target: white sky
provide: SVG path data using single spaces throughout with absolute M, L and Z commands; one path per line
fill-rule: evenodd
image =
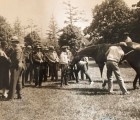
M 12 24 L 13 24 L 17 17 L 19 18 L 22 24 L 22 25 L 26 26 L 30 23 L 30 19 L 32 19 L 34 24 L 38 25 L 39 30 L 41 28 L 43 29 L 43 33 L 45 33 L 48 28 L 51 16 L 53 15 L 57 23 L 59 28 L 65 27 L 64 26 L 64 20 L 66 20 L 65 10 L 65 6 L 63 3 L 63 1 L 67 2 L 67 0 L 0 0 L 0 15 L 6 18 L 9 23 Z M 93 9 L 95 5 L 100 4 L 104 0 L 70 0 L 72 6 L 78 7 L 78 10 L 84 10 L 86 15 L 84 16 L 90 21 L 86 22 L 78 23 L 77 25 L 83 29 L 84 28 L 90 24 L 92 20 L 92 7 Z M 124 0 L 129 7 L 133 4 L 137 3 L 140 0 Z

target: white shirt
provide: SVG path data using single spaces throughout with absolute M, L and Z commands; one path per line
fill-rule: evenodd
M 66 52 L 61 52 L 60 56 L 59 59 L 60 57 L 59 62 L 61 64 L 68 64 L 69 61 L 68 56 Z

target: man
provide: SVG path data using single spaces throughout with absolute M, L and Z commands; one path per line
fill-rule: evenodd
M 43 64 L 43 53 L 41 51 L 41 46 L 40 45 L 36 45 L 35 48 L 35 52 L 33 54 L 33 59 L 34 71 L 35 83 L 35 87 L 38 87 L 38 84 L 40 88 L 42 85 L 42 77 L 40 76 L 42 72 L 41 69 L 42 71 L 41 66 L 42 62 Z
M 44 47 L 42 51 L 43 51 L 43 55 L 44 55 L 43 59 L 42 68 L 42 76 L 41 74 L 42 80 L 44 77 L 44 82 L 48 81 L 47 80 L 48 72 L 48 59 L 46 54 L 48 53 L 48 47 Z
M 68 81 L 67 78 L 64 78 L 64 74 L 62 73 L 64 73 L 64 69 L 68 66 L 68 62 L 70 61 L 68 58 L 67 50 L 67 46 L 62 46 L 61 50 L 62 48 L 62 50 L 60 54 L 60 58 L 59 56 L 60 60 L 59 58 L 59 63 L 61 67 L 61 88 L 63 84 L 63 78 L 65 81 L 65 85 L 68 85 Z
M 32 60 L 31 59 L 33 58 L 30 57 L 32 53 L 31 54 L 32 50 L 32 48 L 29 44 L 26 48 L 25 53 L 25 62 L 26 66 L 25 77 L 25 82 L 29 81 L 28 80 L 28 75 L 30 78 L 30 80 L 29 80 L 31 84 L 32 80 Z
M 21 94 L 22 86 L 22 77 L 23 63 L 22 64 L 23 60 L 22 62 L 23 56 L 23 52 L 19 44 L 19 41 L 17 37 L 15 36 L 13 36 L 11 40 L 11 44 L 13 48 L 13 50 L 10 57 L 11 59 L 11 64 L 10 69 L 11 73 L 11 77 L 9 90 L 8 99 L 14 99 L 15 91 L 16 89 L 17 91 L 17 99 L 21 99 L 22 98 Z
M 128 90 L 125 88 L 124 81 L 120 74 L 120 70 L 118 65 L 120 61 L 124 55 L 124 53 L 121 47 L 119 46 L 111 46 L 107 52 L 106 51 L 106 55 L 107 63 L 106 61 L 107 70 L 108 86 L 108 88 L 109 94 L 113 94 L 113 78 L 112 73 L 114 72 L 115 75 L 121 90 L 123 94 L 123 95 L 128 94 L 130 93 L 126 91 Z
M 49 61 L 50 67 L 49 66 L 50 70 L 51 74 L 50 72 L 51 76 L 51 80 L 53 81 L 54 80 L 54 76 L 56 81 L 58 80 L 58 73 L 59 65 L 58 67 L 59 63 L 59 58 L 57 53 L 54 48 L 54 46 L 50 46 L 49 49 L 47 56 L 47 57 Z

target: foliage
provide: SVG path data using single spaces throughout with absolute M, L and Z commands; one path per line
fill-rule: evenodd
M 19 37 L 23 35 L 21 23 L 19 19 L 17 18 L 15 22 L 14 23 L 14 30 L 13 34 Z
M 140 21 L 140 1 L 135 5 L 137 6 L 133 6 L 137 8 L 133 9 L 132 8 L 133 17 L 134 21 L 132 25 L 131 35 L 133 40 L 134 41 L 140 43 L 140 32 L 139 34 L 140 28 L 140 23 L 139 25 Z
M 84 14 L 85 16 L 85 12 L 83 11 L 78 11 L 78 7 L 75 7 L 71 5 L 70 1 L 66 2 L 62 2 L 66 5 L 65 11 L 66 10 L 65 14 L 67 15 L 67 20 L 64 21 L 64 23 L 74 25 L 74 23 L 79 22 L 86 22 L 87 20 L 86 18 L 85 20 Z
M 96 5 L 94 9 L 93 10 L 93 19 L 91 24 L 84 31 L 85 34 L 89 34 L 91 39 L 94 41 L 92 42 L 98 43 L 102 42 L 107 43 L 115 43 L 121 41 L 122 33 L 127 32 L 125 31 L 130 32 L 131 30 L 132 21 L 134 21 L 133 17 L 132 16 L 131 10 L 128 8 L 123 0 L 104 0 L 101 5 Z
M 60 46 L 67 45 L 71 47 L 69 48 L 80 48 L 81 43 L 86 39 L 84 37 L 81 33 L 81 32 L 78 27 L 77 27 L 73 25 L 69 25 L 65 27 L 62 29 L 62 32 L 64 32 L 60 35 L 59 40 L 59 44 Z
M 10 24 L 7 23 L 6 19 L 2 16 L 0 16 L 0 39 L 7 41 L 9 40 L 12 35 L 13 31 L 12 33 L 12 29 L 10 25 Z
M 24 41 L 26 44 L 27 45 L 31 45 L 32 47 L 33 43 L 34 43 L 38 42 L 36 43 L 40 42 L 41 39 L 39 35 L 36 31 L 34 31 L 28 34 L 27 35 L 26 37 L 25 35 Z
M 55 22 L 53 15 L 50 21 L 49 27 L 49 31 L 48 29 L 46 35 L 47 33 L 47 37 L 48 41 L 47 40 L 48 45 L 52 45 L 56 48 L 60 47 L 58 45 L 58 29 L 56 21 Z

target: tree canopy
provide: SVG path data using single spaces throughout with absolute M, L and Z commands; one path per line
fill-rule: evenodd
M 34 31 L 28 34 L 27 35 L 26 37 L 25 35 L 24 41 L 26 44 L 27 45 L 31 45 L 32 47 L 33 43 L 39 42 L 39 44 L 41 39 L 39 35 L 36 31 Z
M 10 25 L 10 24 L 7 23 L 6 19 L 2 16 L 0 16 L 0 39 L 5 40 L 3 41 L 8 41 L 12 35 L 13 31 L 12 33 L 12 29 Z
M 59 38 L 59 44 L 60 46 L 67 45 L 71 47 L 72 48 L 77 48 L 75 47 L 80 48 L 81 43 L 85 41 L 85 39 L 83 35 L 82 36 L 81 32 L 78 27 L 77 27 L 73 25 L 69 25 L 65 27 L 61 30 L 62 32 L 62 33 Z
M 122 33 L 127 32 L 125 31 L 130 32 L 131 30 L 132 21 L 134 21 L 132 12 L 131 11 L 127 6 L 123 0 L 104 0 L 101 5 L 96 5 L 92 12 L 93 12 L 93 19 L 91 24 L 84 30 L 85 34 L 89 34 L 90 35 L 90 39 L 94 41 L 92 42 L 99 43 L 115 43 L 121 41 Z

